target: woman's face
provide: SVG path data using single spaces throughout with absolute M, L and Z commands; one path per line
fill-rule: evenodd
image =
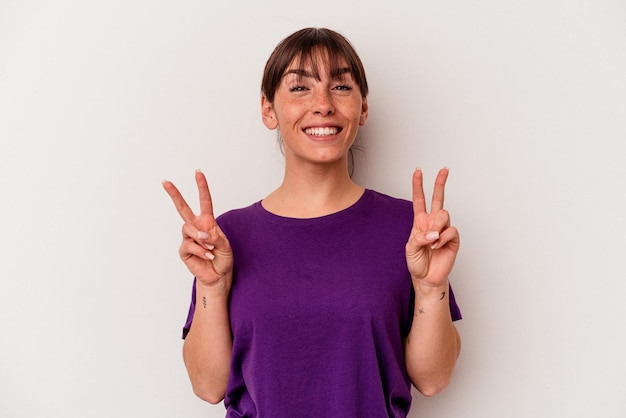
M 344 61 L 336 73 L 330 73 L 329 66 L 318 57 L 319 80 L 314 76 L 310 60 L 303 62 L 301 67 L 297 67 L 299 60 L 295 60 L 286 68 L 272 104 L 263 96 L 262 101 L 263 122 L 270 129 L 279 129 L 282 136 L 286 162 L 306 162 L 318 164 L 333 163 L 347 158 L 347 154 L 357 135 L 358 127 L 364 125 L 368 115 L 367 99 L 363 98 L 359 87 L 353 79 Z

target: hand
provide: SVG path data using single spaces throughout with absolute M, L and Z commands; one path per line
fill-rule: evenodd
M 456 228 L 451 226 L 449 213 L 443 209 L 445 184 L 449 173 L 449 169 L 445 168 L 439 171 L 435 182 L 430 213 L 426 212 L 426 203 L 423 188 L 423 179 L 421 170 L 417 169 L 413 175 L 413 199 L 414 221 L 412 230 L 406 246 L 406 252 L 407 264 L 413 280 L 414 285 L 433 287 L 438 287 L 446 285 L 449 274 L 453 267 L 460 243 L 459 233 Z
M 197 170 L 195 176 L 199 194 L 200 214 L 195 215 L 173 183 L 167 181 L 163 181 L 163 187 L 171 198 L 184 223 L 182 230 L 183 239 L 179 249 L 179 255 L 190 271 L 196 278 L 200 284 L 211 286 L 221 282 L 226 285 L 226 289 L 230 289 L 230 283 L 232 279 L 233 259 L 232 251 L 228 240 L 219 227 L 214 217 L 211 197 L 206 179 L 203 173 Z

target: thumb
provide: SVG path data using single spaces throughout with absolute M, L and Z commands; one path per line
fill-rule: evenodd
M 439 239 L 439 231 L 421 231 L 419 232 L 414 232 L 411 237 L 409 241 L 409 247 L 416 251 L 420 250 L 423 247 L 429 246 L 431 249 L 435 248 Z

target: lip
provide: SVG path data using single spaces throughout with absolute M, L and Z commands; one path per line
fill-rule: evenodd
M 317 125 L 308 126 L 302 129 L 303 133 L 312 138 L 317 139 L 333 138 L 342 132 L 343 128 L 340 126 L 332 124 L 323 124 Z

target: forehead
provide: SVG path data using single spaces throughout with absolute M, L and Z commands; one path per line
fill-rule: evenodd
M 293 58 L 284 71 L 283 76 L 289 74 L 310 75 L 320 80 L 321 74 L 327 74 L 333 77 L 338 77 L 345 74 L 353 74 L 349 67 L 347 59 L 341 55 L 329 53 L 328 50 L 318 48 L 312 50 L 307 53 L 303 52 Z

